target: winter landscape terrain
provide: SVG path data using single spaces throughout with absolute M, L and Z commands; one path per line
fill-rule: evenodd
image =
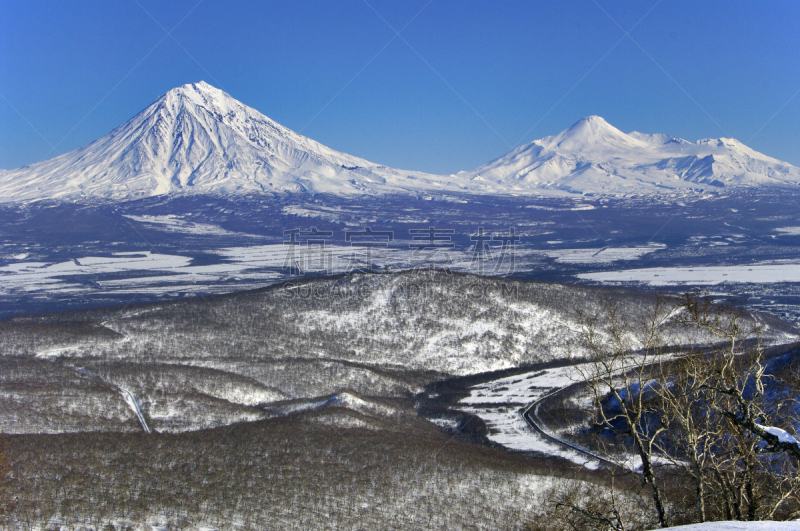
M 659 134 L 623 133 L 598 116 L 585 117 L 560 133 L 533 141 L 473 170 L 443 176 L 391 168 L 325 147 L 280 125 L 203 81 L 173 89 L 111 133 L 77 150 L 0 175 L 0 431 L 9 469 L 0 491 L 9 501 L 6 524 L 15 529 L 623 529 L 714 520 L 800 518 L 797 391 L 800 374 L 800 211 L 796 202 L 800 170 L 728 138 L 688 141 Z M 693 390 L 684 412 L 708 411 L 701 436 L 683 429 L 692 422 L 663 413 L 679 388 Z M 716 374 L 695 372 L 719 358 L 731 361 Z M 737 530 L 739 523 L 713 523 L 687 529 Z M 625 412 L 632 403 L 644 404 L 635 420 Z M 798 529 L 798 523 L 782 522 L 763 529 Z M 642 452 L 636 436 L 649 440 L 652 453 Z M 696 455 L 709 459 L 692 469 Z M 736 303 L 704 306 L 707 300 Z
M 180 193 L 222 195 L 280 192 L 329 193 L 336 195 L 457 192 L 509 195 L 555 193 L 630 195 L 767 186 L 799 186 L 800 169 L 757 152 L 734 139 L 705 139 L 694 142 L 659 134 L 623 133 L 598 116 L 587 116 L 559 134 L 531 142 L 475 170 L 440 176 L 388 168 L 329 148 L 289 130 L 203 81 L 173 89 L 126 123 L 104 137 L 80 149 L 40 163 L 0 173 L 0 198 L 6 202 L 37 199 L 98 198 L 130 199 Z
M 3 251 L 0 262 L 4 314 L 76 304 L 121 302 L 246 289 L 276 283 L 286 271 L 306 275 L 378 268 L 434 265 L 454 270 L 545 279 L 660 286 L 721 286 L 723 291 L 756 296 L 753 304 L 789 316 L 793 315 L 800 220 L 791 194 L 800 181 L 800 169 L 756 152 L 732 139 L 686 141 L 662 135 L 624 134 L 598 117 L 586 117 L 562 133 L 529 143 L 477 169 L 444 177 L 387 168 L 332 150 L 287 129 L 203 82 L 173 89 L 128 122 L 92 144 L 50 160 L 0 174 Z M 287 264 L 292 246 L 299 250 Z

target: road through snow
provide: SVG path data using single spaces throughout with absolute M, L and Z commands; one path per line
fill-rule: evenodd
M 534 371 L 497 379 L 469 388 L 470 396 L 466 397 L 455 404 L 453 408 L 479 417 L 483 420 L 489 431 L 487 439 L 513 450 L 559 456 L 589 468 L 596 468 L 607 461 L 583 449 L 552 436 L 545 431 L 535 413 L 530 415 L 531 408 L 535 408 L 543 399 L 571 385 L 580 379 L 580 373 L 571 365 Z
M 521 410 L 521 415 L 526 422 L 537 432 L 543 437 L 580 453 L 601 463 L 615 467 L 618 465 L 586 449 L 573 444 L 546 432 L 541 422 L 538 417 L 538 412 L 541 402 L 563 390 L 565 388 L 559 388 L 552 392 L 545 395 Z
M 146 433 L 151 434 L 151 430 L 147 424 L 145 419 L 142 413 L 140 405 L 134 394 L 129 390 L 121 387 L 97 374 L 81 368 L 72 368 L 76 371 L 87 376 L 97 378 L 110 385 L 116 388 L 125 402 L 132 411 Z
M 124 388 L 117 386 L 121 393 L 125 401 L 132 410 L 138 419 L 143 428 L 146 433 L 150 434 L 151 431 L 146 422 L 141 411 L 138 401 L 135 396 L 132 392 Z

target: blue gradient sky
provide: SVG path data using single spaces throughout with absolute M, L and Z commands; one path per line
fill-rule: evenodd
M 734 137 L 771 156 L 800 165 L 800 2 L 661 1 L 613 2 L 606 0 L 571 2 L 410 0 L 246 1 L 0 1 L 0 168 L 15 168 L 81 147 L 129 119 L 170 88 L 204 79 L 284 125 L 333 148 L 393 167 L 443 173 L 474 168 L 525 142 L 559 132 L 585 115 L 598 114 L 623 131 L 660 132 L 685 138 Z

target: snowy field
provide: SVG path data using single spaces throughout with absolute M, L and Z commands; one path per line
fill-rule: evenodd
M 699 285 L 714 285 L 724 283 L 753 283 L 760 284 L 790 282 L 800 282 L 800 261 L 778 261 L 771 263 L 761 263 L 748 265 L 647 268 L 578 274 L 578 278 L 606 283 L 629 282 L 635 282 L 646 283 L 652 286 Z
M 256 235 L 249 235 L 238 232 L 234 232 L 226 230 L 216 225 L 189 221 L 178 215 L 123 215 L 123 217 L 128 218 L 143 224 L 147 227 L 167 232 L 200 235 L 223 236 L 248 236 L 256 238 L 264 238 Z
M 604 263 L 618 261 L 623 261 L 636 260 L 649 253 L 666 248 L 666 245 L 660 244 L 652 244 L 647 246 L 612 248 L 614 247 L 582 249 L 565 249 L 548 251 L 544 251 L 544 254 L 560 263 Z
M 319 275 L 363 271 L 401 270 L 432 267 L 492 276 L 507 276 L 570 283 L 580 280 L 609 284 L 629 282 L 643 287 L 688 289 L 719 284 L 718 290 L 737 296 L 743 290 L 756 309 L 794 320 L 800 312 L 800 218 L 777 193 L 755 196 L 663 203 L 646 199 L 617 202 L 590 198 L 525 200 L 504 197 L 485 204 L 458 198 L 408 201 L 392 197 L 366 202 L 325 196 L 291 203 L 280 199 L 248 199 L 238 206 L 206 197 L 168 202 L 147 200 L 113 212 L 100 205 L 92 209 L 69 207 L 0 210 L 0 220 L 15 228 L 0 245 L 0 317 L 98 306 L 236 292 Z M 432 228 L 452 230 L 452 247 L 416 249 L 410 232 Z M 363 231 L 366 226 L 376 231 L 393 231 L 392 241 L 347 241 L 347 231 Z M 485 242 L 483 260 L 476 260 L 475 235 L 481 226 L 496 239 Z M 511 255 L 501 256 L 500 238 L 509 235 L 512 226 L 519 240 Z M 65 222 L 81 224 L 81 237 L 62 239 Z M 286 245 L 286 229 L 303 231 L 298 245 Z M 313 244 L 309 231 L 314 227 L 330 235 Z M 779 282 L 794 282 L 796 286 L 776 294 L 770 290 Z M 727 213 L 722 217 L 708 216 L 711 211 Z M 33 241 L 24 234 L 37 234 Z
M 780 234 L 778 235 L 791 236 L 796 236 L 800 235 L 800 227 L 795 226 L 793 227 L 787 227 L 777 228 L 774 230 Z
M 254 268 L 250 263 L 234 261 L 207 265 L 190 265 L 193 261 L 192 257 L 144 252 L 113 253 L 111 257 L 85 256 L 68 261 L 52 263 L 34 262 L 19 262 L 0 267 L 0 296 L 13 296 L 23 294 L 41 296 L 70 293 L 76 295 L 103 292 L 108 294 L 141 293 L 159 294 L 180 292 L 199 293 L 219 293 L 217 284 L 231 280 L 246 281 L 251 288 L 276 281 L 280 275 L 263 268 Z M 233 289 L 246 289 L 240 285 Z M 121 277 L 115 280 L 112 276 Z
M 15 255 L 16 261 L 0 266 L 0 297 L 30 297 L 42 299 L 52 295 L 123 295 L 138 294 L 154 296 L 182 294 L 189 295 L 222 293 L 262 287 L 303 275 L 338 274 L 356 271 L 395 269 L 400 270 L 434 267 L 490 276 L 506 275 L 513 272 L 536 271 L 547 258 L 554 258 L 558 263 L 593 264 L 637 259 L 664 247 L 660 245 L 622 248 L 542 250 L 518 247 L 513 254 L 487 251 L 481 256 L 472 249 L 414 250 L 405 242 L 395 242 L 406 247 L 371 247 L 355 245 L 287 245 L 283 243 L 223 247 L 207 250 L 204 254 L 217 257 L 217 263 L 198 263 L 194 257 L 181 254 L 148 251 L 111 253 L 107 256 L 77 256 L 72 259 L 52 262 L 24 261 L 27 255 Z M 201 235 L 224 236 L 231 233 L 215 225 L 188 222 L 175 216 L 126 216 L 168 232 Z
M 526 406 L 559 389 L 569 386 L 580 379 L 578 371 L 572 366 L 567 366 L 530 372 L 502 378 L 471 387 L 469 396 L 459 401 L 453 408 L 475 415 L 483 420 L 489 431 L 488 439 L 512 450 L 526 452 L 537 452 L 547 455 L 559 456 L 589 468 L 596 468 L 599 462 L 546 438 L 534 430 L 522 416 L 522 412 Z
M 146 251 L 139 253 L 115 253 L 109 257 L 86 256 L 59 263 L 29 262 L 19 262 L 0 267 L 0 294 L 7 295 L 20 291 L 45 291 L 49 289 L 70 290 L 81 290 L 81 285 L 75 281 L 65 281 L 65 277 L 83 277 L 83 281 L 89 281 L 98 275 L 118 274 L 139 271 L 152 271 L 166 274 L 180 272 L 191 264 L 191 258 L 173 255 L 157 254 Z

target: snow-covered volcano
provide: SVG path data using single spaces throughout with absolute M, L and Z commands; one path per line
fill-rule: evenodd
M 332 149 L 294 132 L 202 81 L 171 90 L 126 123 L 91 144 L 52 159 L 13 170 L 0 170 L 0 203 L 50 198 L 76 200 L 95 197 L 122 200 L 161 195 L 194 194 L 221 195 L 271 193 L 329 193 L 338 195 L 437 192 L 513 195 L 582 194 L 650 194 L 678 190 L 703 190 L 774 185 L 797 185 L 800 181 L 800 169 L 757 152 L 733 139 L 703 140 L 693 143 L 666 135 L 625 134 L 595 115 L 585 118 L 559 134 L 531 142 L 475 170 L 444 176 L 390 168 Z
M 734 139 L 705 139 L 693 143 L 682 139 L 661 134 L 623 133 L 598 116 L 590 116 L 580 120 L 568 129 L 554 136 L 545 137 L 515 149 L 503 156 L 469 172 L 459 172 L 458 177 L 500 185 L 509 193 L 529 193 L 533 190 L 560 190 L 577 193 L 612 194 L 645 194 L 684 189 L 712 189 L 780 185 L 797 186 L 800 182 L 800 169 L 757 152 Z
M 418 172 L 398 171 L 329 148 L 284 127 L 204 81 L 171 90 L 130 120 L 107 135 L 88 145 L 55 158 L 14 170 L 0 172 L 0 201 L 19 201 L 43 198 L 69 198 L 94 197 L 126 199 L 168 194 L 193 193 L 224 195 L 240 193 L 289 192 L 322 192 L 345 194 L 448 188 L 447 179 Z

